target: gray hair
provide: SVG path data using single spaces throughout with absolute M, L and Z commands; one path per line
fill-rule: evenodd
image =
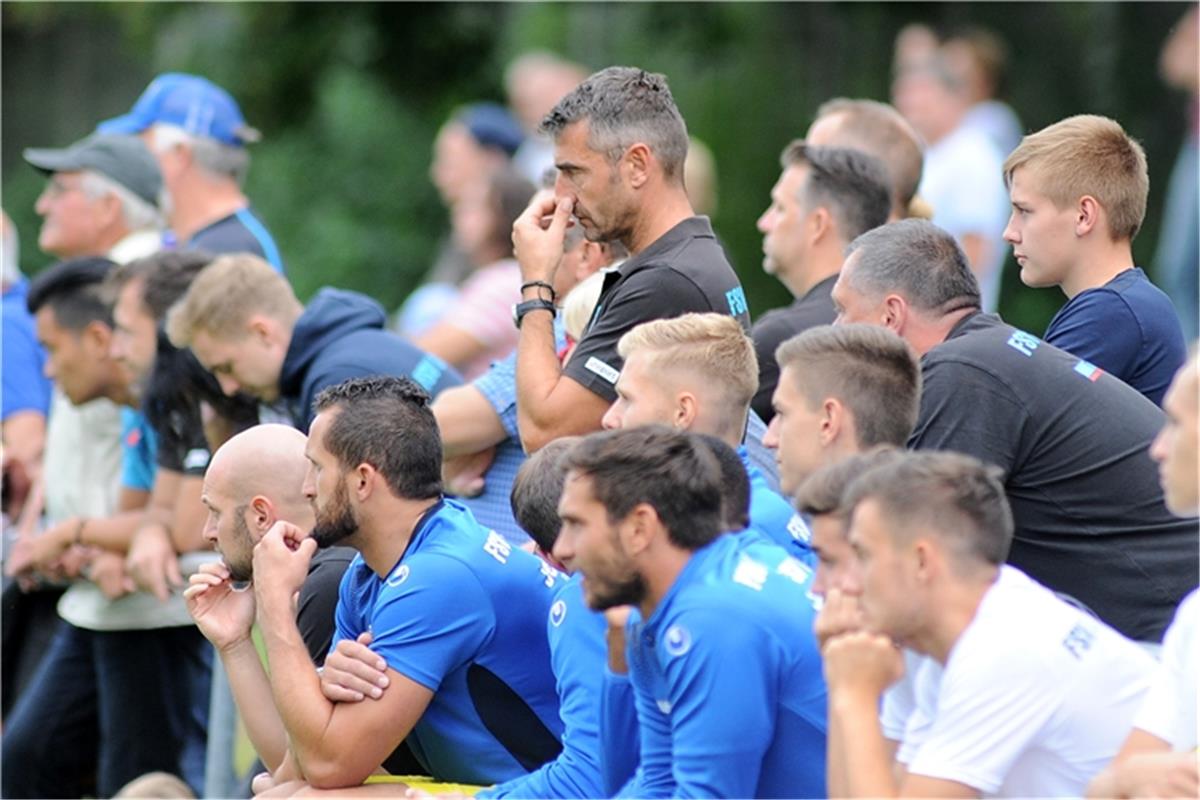
M 785 149 L 781 157 L 782 167 L 807 166 L 809 171 L 800 195 L 809 208 L 825 205 L 831 210 L 843 241 L 847 242 L 868 231 L 886 223 L 891 209 L 891 185 L 885 165 L 881 160 L 861 150 L 837 147 L 814 147 L 801 140 L 795 140 Z
M 149 203 L 118 182 L 107 176 L 92 170 L 83 170 L 80 185 L 83 192 L 90 198 L 99 199 L 111 194 L 117 197 L 121 205 L 123 222 L 130 231 L 149 230 L 160 230 L 163 226 L 163 217 L 159 209 Z
M 613 66 L 595 73 L 559 101 L 542 122 L 540 132 L 556 139 L 567 126 L 585 119 L 589 124 L 588 147 L 604 154 L 614 164 L 631 144 L 640 142 L 649 146 L 660 163 L 667 178 L 682 182 L 688 144 L 686 125 L 675 103 L 664 76 L 635 68 Z
M 249 168 L 250 158 L 248 151 L 244 147 L 229 145 L 211 138 L 194 136 L 178 126 L 162 123 L 158 123 L 153 126 L 154 134 L 154 150 L 160 153 L 180 144 L 185 144 L 191 148 L 193 157 L 197 165 L 207 172 L 217 176 L 233 179 L 239 187 L 243 184 Z
M 847 262 L 857 254 L 852 269 L 842 271 L 849 283 L 857 292 L 875 298 L 894 292 L 901 294 L 917 310 L 947 314 L 966 308 L 980 307 L 980 286 L 961 248 L 949 233 L 926 220 L 910 219 L 881 226 L 859 236 L 846 247 Z

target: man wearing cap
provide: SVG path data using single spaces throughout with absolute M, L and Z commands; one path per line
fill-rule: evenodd
M 247 252 L 260 256 L 280 272 L 285 268 L 278 247 L 241 189 L 250 161 L 246 145 L 260 140 L 259 132 L 247 124 L 237 103 L 229 93 L 202 77 L 179 73 L 166 73 L 153 80 L 128 114 L 102 122 L 97 129 L 100 133 L 139 134 L 157 159 L 170 200 L 167 220 L 182 248 L 207 250 L 214 253 Z
M 63 149 L 26 149 L 23 154 L 27 162 L 50 177 L 34 208 L 44 220 L 37 243 L 43 251 L 63 259 L 91 256 L 106 256 L 119 263 L 156 252 L 161 246 L 159 200 L 163 185 L 157 164 L 143 143 L 133 136 L 94 134 Z

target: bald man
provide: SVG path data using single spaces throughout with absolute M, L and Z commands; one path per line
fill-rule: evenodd
M 314 524 L 314 512 L 302 489 L 308 464 L 305 454 L 306 436 L 289 425 L 258 425 L 231 438 L 213 455 L 205 475 L 201 500 L 209 512 L 203 534 L 222 556 L 221 561 L 203 565 L 191 578 L 184 596 L 200 630 L 215 646 L 227 671 L 233 694 L 251 740 L 264 764 L 274 772 L 286 751 L 286 732 L 273 702 L 269 682 L 250 636 L 255 616 L 254 593 L 242 585 L 252 580 L 252 552 L 256 543 L 278 521 L 283 520 L 309 531 Z M 330 646 L 340 579 L 355 552 L 340 547 L 321 550 L 314 557 L 298 600 L 297 622 L 312 659 L 320 666 Z

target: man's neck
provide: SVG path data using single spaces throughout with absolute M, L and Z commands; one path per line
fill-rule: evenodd
M 1060 287 L 1069 300 L 1083 291 L 1103 286 L 1119 274 L 1134 267 L 1131 244 L 1127 239 L 1116 243 L 1107 239 L 1106 234 L 1100 234 L 1106 237 L 1080 259 L 1076 268 L 1072 269 L 1060 285 Z
M 915 356 L 919 359 L 936 346 L 943 343 L 957 324 L 966 317 L 981 310 L 978 306 L 960 309 L 942 316 L 932 321 L 911 321 L 903 336 Z
M 646 587 L 645 596 L 639 606 L 643 620 L 650 618 L 695 553 L 685 550 L 664 541 L 661 545 L 662 551 L 653 558 L 653 564 L 642 572 Z
M 233 181 L 215 181 L 197 177 L 194 182 L 171 194 L 172 203 L 170 225 L 181 243 L 187 242 L 200 230 L 249 205 L 248 200 Z
M 386 577 L 405 552 L 421 520 L 427 511 L 437 503 L 439 499 L 411 500 L 390 497 L 385 499 L 381 498 L 376 508 L 361 517 L 355 544 L 368 566 L 381 578 Z
M 685 190 L 681 187 L 664 186 L 656 198 L 646 200 L 642 206 L 642 212 L 624 244 L 632 255 L 636 255 L 660 238 L 681 222 L 695 215 Z
M 985 595 L 998 579 L 998 569 L 994 569 L 977 578 L 968 580 L 949 579 L 929 607 L 934 609 L 926 627 L 919 636 L 914 637 L 913 648 L 928 655 L 944 666 L 953 648 L 975 618 Z
M 823 281 L 838 274 L 844 260 L 842 256 L 844 249 L 844 243 L 838 242 L 831 248 L 826 248 L 827 252 L 822 252 L 814 256 L 804 269 L 782 275 L 781 280 L 796 299 L 801 298 L 808 294 L 814 287 Z

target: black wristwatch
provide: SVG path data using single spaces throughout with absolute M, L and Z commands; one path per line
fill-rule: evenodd
M 553 302 L 540 298 L 533 299 L 521 302 L 513 306 L 513 321 L 515 326 L 519 329 L 523 319 L 526 314 L 534 310 L 543 309 L 549 311 L 553 316 L 556 312 L 556 307 Z

